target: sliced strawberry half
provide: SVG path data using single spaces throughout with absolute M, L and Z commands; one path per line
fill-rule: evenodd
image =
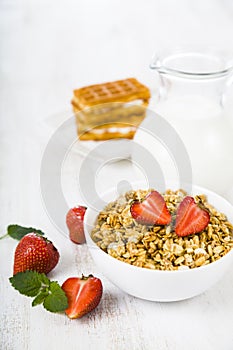
M 83 222 L 85 213 L 87 208 L 83 206 L 76 206 L 78 207 L 71 208 L 68 212 L 66 216 L 66 223 L 69 230 L 69 236 L 72 242 L 76 243 L 77 244 L 81 244 L 85 243 L 84 227 Z
M 177 210 L 177 214 L 175 227 L 175 231 L 178 236 L 185 236 L 201 232 L 206 228 L 210 220 L 210 216 L 207 210 L 201 209 L 195 201 L 193 197 L 187 195 L 180 204 Z
M 97 307 L 101 299 L 103 290 L 101 280 L 91 275 L 87 277 L 83 276 L 81 278 L 77 277 L 68 278 L 63 284 L 62 287 L 68 299 L 68 307 L 65 311 L 68 317 L 72 319 L 80 318 L 91 311 Z
M 171 215 L 168 209 L 164 199 L 160 193 L 156 191 L 153 191 L 147 195 L 143 202 L 139 202 L 137 201 L 132 204 L 130 209 L 132 217 L 139 223 L 149 225 L 156 225 L 154 224 L 165 225 L 171 223 Z

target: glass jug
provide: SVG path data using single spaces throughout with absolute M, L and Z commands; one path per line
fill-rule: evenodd
M 226 98 L 233 98 L 228 92 L 233 80 L 233 56 L 230 54 L 209 49 L 203 50 L 196 50 L 179 49 L 170 51 L 164 51 L 154 56 L 150 68 L 158 73 L 159 84 L 156 97 L 152 104 L 153 109 L 169 121 L 179 134 L 185 145 L 190 157 L 193 173 L 193 182 L 199 185 L 204 186 L 214 191 L 227 196 L 231 188 L 233 189 L 233 132 L 231 116 L 233 120 L 233 109 L 226 114 L 224 109 Z

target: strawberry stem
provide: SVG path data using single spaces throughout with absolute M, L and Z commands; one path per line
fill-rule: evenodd
M 0 236 L 0 240 L 8 236 L 8 233 L 4 234 L 6 235 Z
M 90 277 L 94 277 L 92 276 L 94 275 L 90 274 L 87 276 L 85 276 L 82 274 L 81 280 L 88 280 Z

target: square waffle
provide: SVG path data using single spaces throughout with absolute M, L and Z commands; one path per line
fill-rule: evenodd
M 94 141 L 105 140 L 115 138 L 133 138 L 138 125 L 141 123 L 145 116 L 145 107 L 148 105 L 150 97 L 150 93 L 149 89 L 134 78 L 131 78 L 102 84 L 93 85 L 74 90 L 74 95 L 72 101 L 73 109 L 76 114 L 76 118 L 78 129 L 78 135 L 80 140 L 96 140 Z

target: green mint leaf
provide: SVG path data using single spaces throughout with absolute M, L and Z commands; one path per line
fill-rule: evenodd
M 45 274 L 27 270 L 23 272 L 19 272 L 9 279 L 13 287 L 21 293 L 28 296 L 35 297 L 32 302 L 32 307 L 43 303 L 46 310 L 53 312 L 64 311 L 68 306 L 68 302 L 66 294 L 60 286 L 57 281 L 50 281 Z
M 9 279 L 13 287 L 21 293 L 21 294 L 33 297 L 37 295 L 43 287 L 47 286 L 48 287 L 50 282 L 48 278 L 43 274 L 39 274 L 39 273 L 35 271 L 31 271 L 27 270 L 29 271 L 20 272 L 16 274 L 12 277 Z
M 33 307 L 43 303 L 46 297 L 48 296 L 49 292 L 47 289 L 42 290 L 37 296 L 36 296 L 32 302 L 32 305 Z
M 26 235 L 26 234 L 34 232 L 40 235 L 44 235 L 44 233 L 40 230 L 30 227 L 23 227 L 19 225 L 15 224 L 13 225 L 9 225 L 7 229 L 7 234 L 11 237 L 18 240 L 22 240 L 20 239 Z
M 42 287 L 49 287 L 50 283 L 50 281 L 48 277 L 43 273 L 39 273 L 42 285 L 44 286 Z
M 57 282 L 53 281 L 54 282 L 50 282 L 49 293 L 49 294 L 45 299 L 43 305 L 47 311 L 54 312 L 64 311 L 68 306 L 68 302 L 67 297 L 65 293 Z

